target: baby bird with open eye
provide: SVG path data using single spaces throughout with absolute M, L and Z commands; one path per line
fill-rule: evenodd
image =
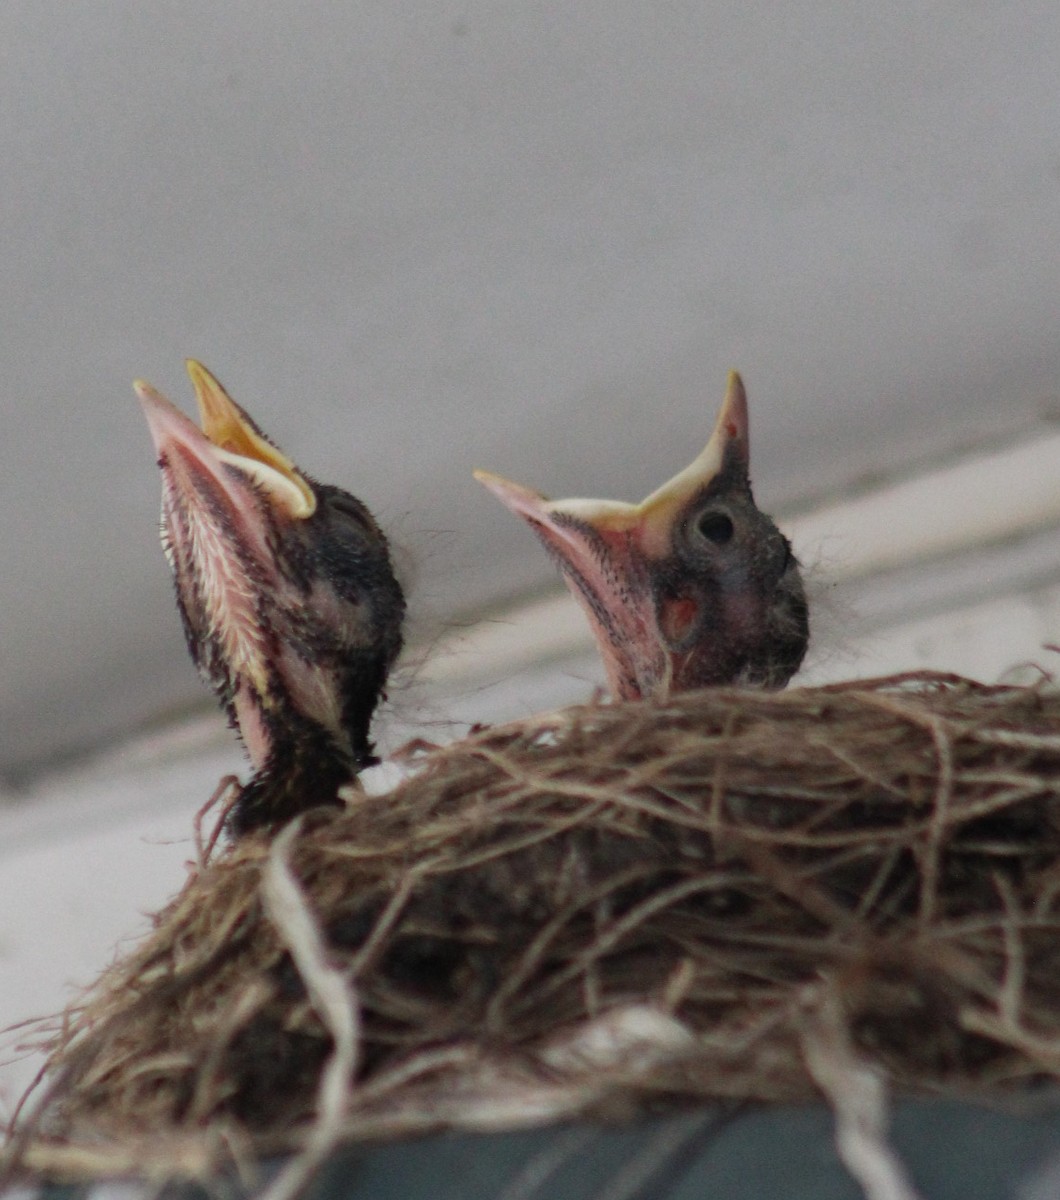
M 615 698 L 659 697 L 704 686 L 740 684 L 779 688 L 788 682 L 803 660 L 809 637 L 808 607 L 798 565 L 787 539 L 754 502 L 749 475 L 748 411 L 744 386 L 734 371 L 711 439 L 694 462 L 638 504 L 586 499 L 549 500 L 541 494 L 483 470 L 474 474 L 512 511 L 527 521 L 560 569 L 567 585 L 587 614 Z

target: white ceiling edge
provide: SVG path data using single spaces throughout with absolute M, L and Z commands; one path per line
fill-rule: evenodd
M 1060 577 L 1054 584 L 992 597 L 976 603 L 906 621 L 876 631 L 858 641 L 856 652 L 839 650 L 810 665 L 796 682 L 808 686 L 841 681 L 850 677 L 869 678 L 919 670 L 950 672 L 989 683 L 1031 684 L 1040 682 L 1045 674 L 1060 679 Z
M 1020 536 L 1047 526 L 1060 525 L 1060 431 L 993 451 L 973 453 L 954 463 L 864 493 L 854 498 L 817 508 L 784 523 L 802 560 L 827 563 L 829 574 L 839 583 Z

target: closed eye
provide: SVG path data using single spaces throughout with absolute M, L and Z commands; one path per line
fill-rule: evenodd
M 366 508 L 353 496 L 344 492 L 336 491 L 328 497 L 329 508 L 334 512 L 349 519 L 362 530 L 371 530 L 373 526 L 372 520 Z

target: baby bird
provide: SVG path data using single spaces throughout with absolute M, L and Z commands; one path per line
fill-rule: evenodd
M 242 738 L 254 771 L 233 806 L 227 827 L 234 834 L 277 825 L 316 805 L 341 805 L 337 790 L 373 760 L 369 724 L 401 646 L 405 600 L 393 571 L 387 541 L 364 503 L 342 489 L 315 482 L 278 449 L 205 367 L 190 359 L 187 365 L 200 410 L 202 430 L 146 382 L 135 384 L 153 439 L 162 476 L 162 541 L 174 578 L 177 601 L 190 654 Z
M 568 587 L 586 612 L 615 698 L 659 697 L 704 686 L 738 684 L 780 688 L 794 675 L 804 657 L 809 637 L 808 609 L 799 568 L 788 541 L 754 502 L 749 475 L 748 411 L 744 386 L 734 371 L 710 441 L 694 462 L 638 504 L 586 499 L 549 500 L 541 494 L 483 470 L 474 475 L 512 511 L 527 521 L 560 569 Z

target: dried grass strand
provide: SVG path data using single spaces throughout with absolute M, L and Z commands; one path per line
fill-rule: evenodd
M 277 929 L 308 992 L 309 1000 L 331 1038 L 333 1049 L 320 1074 L 316 1104 L 316 1118 L 309 1127 L 303 1149 L 287 1163 L 263 1194 L 263 1200 L 290 1200 L 300 1193 L 315 1171 L 340 1142 L 352 1097 L 353 1081 L 358 1064 L 360 1023 L 358 999 L 344 972 L 331 964 L 324 939 L 305 894 L 291 870 L 288 855 L 302 823 L 295 819 L 275 838 L 267 859 L 262 879 L 262 898 L 267 916 Z
M 921 1200 L 903 1164 L 887 1140 L 888 1114 L 885 1085 L 879 1072 L 854 1053 L 840 1003 L 833 987 L 823 984 L 807 1017 L 802 1036 L 802 1046 L 809 1071 L 831 1105 L 835 1119 L 835 1142 L 838 1156 L 853 1177 L 862 1187 L 866 1200 Z

